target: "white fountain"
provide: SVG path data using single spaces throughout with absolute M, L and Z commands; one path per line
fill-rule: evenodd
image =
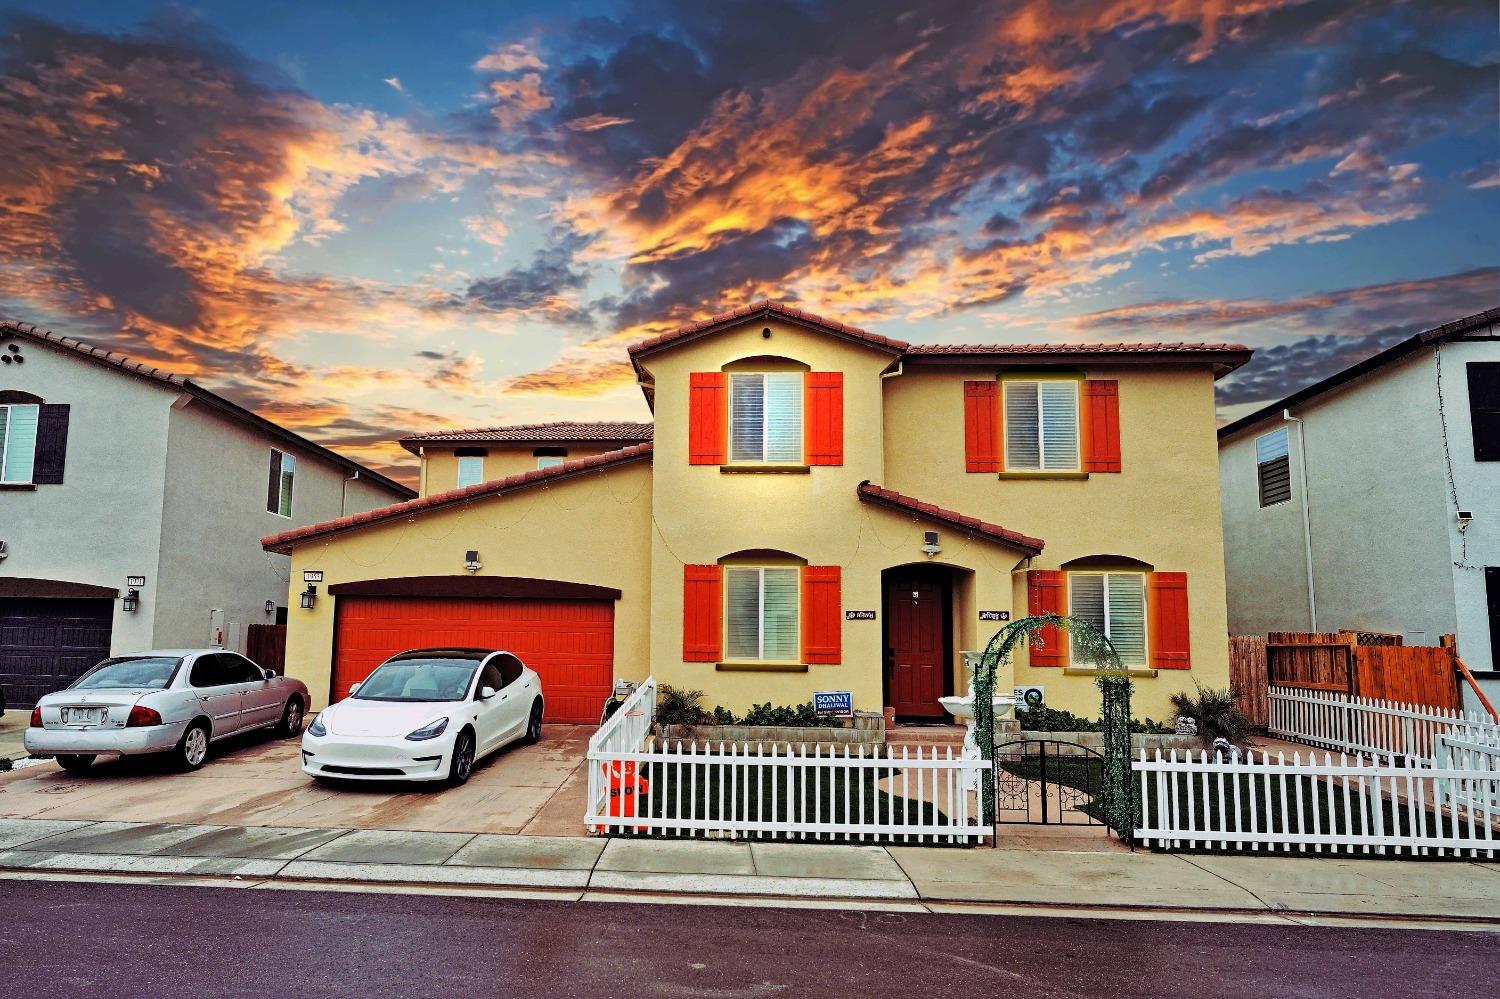
M 962 754 L 966 759 L 976 759 L 981 757 L 976 736 L 974 674 L 982 659 L 982 652 L 963 651 L 961 655 L 968 675 L 967 692 L 962 696 L 950 695 L 939 699 L 944 709 L 956 718 L 966 722 L 966 732 Z M 992 700 L 993 714 L 995 721 L 1010 717 L 1015 705 L 1014 697 L 1011 692 L 1002 692 L 998 689 L 993 692 Z M 977 770 L 969 781 L 972 789 L 977 788 Z

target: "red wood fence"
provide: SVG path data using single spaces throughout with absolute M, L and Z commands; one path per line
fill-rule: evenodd
M 1342 692 L 1357 696 L 1452 709 L 1462 709 L 1462 694 L 1453 649 L 1445 647 L 1402 646 L 1399 636 L 1346 632 L 1334 634 L 1270 632 L 1266 640 L 1266 681 L 1271 685 Z
M 246 644 L 246 656 L 260 666 L 281 675 L 285 675 L 285 651 L 287 632 L 287 626 L 268 624 L 250 624 L 247 629 Z

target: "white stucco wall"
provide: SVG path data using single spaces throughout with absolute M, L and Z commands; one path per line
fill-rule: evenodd
M 1433 363 L 1435 371 L 1440 366 L 1447 439 L 1452 463 L 1452 484 L 1458 500 L 1455 508 L 1452 493 L 1446 498 L 1449 506 L 1444 528 L 1451 555 L 1456 615 L 1456 633 L 1459 654 L 1473 671 L 1500 669 L 1500 651 L 1493 648 L 1489 626 L 1483 566 L 1500 566 L 1500 462 L 1475 462 L 1466 365 L 1472 362 L 1500 362 L 1500 340 L 1471 339 L 1442 345 Z M 1474 518 L 1465 531 L 1458 531 L 1457 509 L 1473 512 Z M 1500 679 L 1486 688 L 1493 701 L 1500 692 Z
M 1455 631 L 1454 587 L 1448 526 L 1451 517 L 1442 461 L 1435 371 L 1432 351 L 1421 351 L 1319 397 L 1292 412 L 1305 421 L 1306 459 L 1318 630 L 1363 629 L 1403 634 L 1411 644 L 1437 644 L 1441 635 Z M 1272 630 L 1306 630 L 1310 627 L 1302 523 L 1302 461 L 1297 424 L 1284 424 L 1278 415 L 1221 441 L 1220 465 L 1231 633 L 1255 635 Z M 1293 495 L 1291 502 L 1263 509 L 1258 505 L 1254 438 L 1283 425 L 1289 425 Z
M 259 539 L 271 534 L 396 502 L 399 498 L 365 478 L 345 482 L 349 474 L 341 467 L 224 416 L 206 403 L 186 397 L 171 410 L 168 432 L 161 559 L 156 588 L 155 644 L 160 647 L 206 644 L 211 638 L 211 611 L 223 610 L 226 644 L 243 649 L 246 625 L 274 622 L 275 616 L 264 613 L 266 599 L 285 607 L 289 598 L 290 557 L 263 552 Z M 297 457 L 291 518 L 266 511 L 269 452 L 272 446 Z
M 0 539 L 6 540 L 9 556 L 0 563 L 0 575 L 90 584 L 125 590 L 127 575 L 142 574 L 148 581 L 138 613 L 124 613 L 116 600 L 112 637 L 112 652 L 150 647 L 155 623 L 151 597 L 157 581 L 168 415 L 178 392 L 29 341 L 21 343 L 25 364 L 0 366 L 0 389 L 22 390 L 42 397 L 46 402 L 70 404 L 64 483 L 38 486 L 33 490 L 0 490 Z

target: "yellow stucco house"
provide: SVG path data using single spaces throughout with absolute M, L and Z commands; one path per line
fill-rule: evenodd
M 962 651 L 980 649 L 1003 621 L 1041 610 L 1077 614 L 1105 628 L 1136 678 L 1135 714 L 1166 718 L 1170 694 L 1193 685 L 1227 687 L 1226 611 L 1213 381 L 1250 358 L 1241 345 L 1183 343 L 913 346 L 772 302 L 760 302 L 630 347 L 630 357 L 655 424 L 550 424 L 422 434 L 402 441 L 423 459 L 419 499 L 265 538 L 265 548 L 293 556 L 287 670 L 307 683 L 317 705 L 340 697 L 386 656 L 408 648 L 446 644 L 510 648 L 542 673 L 552 720 L 593 721 L 616 676 L 704 690 L 707 702 L 742 711 L 754 703 L 799 704 L 818 691 L 851 691 L 854 708 L 934 721 L 945 717 L 937 698 L 963 687 Z M 1047 703 L 1097 718 L 1099 693 L 1060 635 L 1022 652 L 1005 684 L 1042 687 Z

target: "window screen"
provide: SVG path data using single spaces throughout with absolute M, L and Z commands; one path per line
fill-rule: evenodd
M 1144 666 L 1147 660 L 1145 576 L 1140 573 L 1068 573 L 1070 614 L 1092 625 L 1110 639 L 1124 666 Z M 1085 665 L 1078 643 L 1073 639 L 1073 659 L 1080 665 Z

